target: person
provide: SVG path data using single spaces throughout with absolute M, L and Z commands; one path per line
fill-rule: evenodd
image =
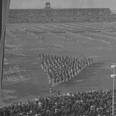
M 49 91 L 51 95 L 53 92 L 53 88 L 51 86 Z
M 37 96 L 35 99 L 35 103 L 38 103 L 39 100 Z
M 57 94 L 59 97 L 60 95 L 60 91 L 58 89 Z

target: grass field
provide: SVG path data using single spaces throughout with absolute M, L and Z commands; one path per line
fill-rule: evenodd
M 39 53 L 43 53 L 61 55 L 66 55 L 74 57 L 74 56 L 79 57 L 92 57 L 94 60 L 94 64 L 84 70 L 78 75 L 74 78 L 66 83 L 61 84 L 55 87 L 54 86 L 54 91 L 60 89 L 61 93 L 72 92 L 83 91 L 97 89 L 97 90 L 104 89 L 112 89 L 112 79 L 109 77 L 112 72 L 109 66 L 113 63 L 116 63 L 116 23 L 53 23 L 45 24 L 7 24 L 5 51 L 5 64 L 4 69 L 3 92 L 2 96 L 3 100 L 3 104 L 10 103 L 16 100 L 23 100 L 35 97 L 36 96 L 44 96 L 49 95 L 49 90 L 50 86 L 48 83 L 47 75 L 43 71 L 40 66 L 40 62 L 38 58 Z

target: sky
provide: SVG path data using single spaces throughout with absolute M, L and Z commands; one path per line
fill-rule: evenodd
M 98 7 L 103 8 L 109 8 L 113 10 L 116 10 L 116 0 L 11 0 L 11 4 L 10 7 L 11 9 L 16 8 L 44 8 L 46 2 L 50 2 L 51 3 L 51 7 L 54 8 L 100 8 Z

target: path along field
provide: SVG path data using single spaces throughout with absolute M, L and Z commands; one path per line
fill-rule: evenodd
M 83 91 L 97 89 L 112 89 L 112 79 L 109 77 L 112 72 L 109 66 L 113 63 L 116 63 L 116 23 L 49 23 L 51 24 L 45 23 L 47 24 L 7 24 L 5 47 L 5 64 L 4 69 L 3 92 L 2 96 L 3 100 L 3 104 L 11 103 L 16 100 L 23 100 L 28 98 L 32 98 L 38 96 L 45 96 L 49 95 L 49 90 L 50 86 L 48 83 L 48 79 L 46 75 L 41 68 L 39 59 L 38 58 L 39 53 L 43 53 L 61 55 L 67 55 L 73 57 L 92 57 L 95 63 L 83 71 L 77 76 L 70 81 L 66 83 L 61 84 L 58 86 L 54 87 L 54 90 L 59 90 L 63 93 L 72 92 Z

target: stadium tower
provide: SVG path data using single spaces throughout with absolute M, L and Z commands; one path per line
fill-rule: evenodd
M 50 2 L 46 2 L 45 7 L 45 9 L 51 9 Z

